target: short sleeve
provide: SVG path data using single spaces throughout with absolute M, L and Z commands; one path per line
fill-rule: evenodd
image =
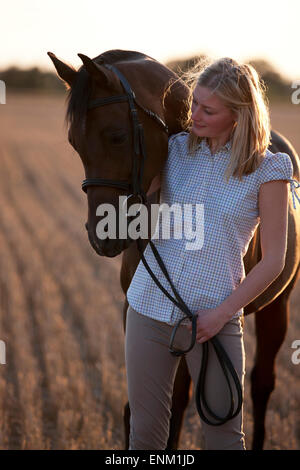
M 171 156 L 172 152 L 174 149 L 174 142 L 178 134 L 172 134 L 168 139 L 168 153 L 167 158 L 162 169 L 161 174 L 161 180 L 164 182 L 167 175 L 170 169 L 171 163 Z M 160 193 L 160 199 L 161 201 L 162 190 Z
M 259 185 L 269 181 L 276 180 L 291 180 L 293 175 L 293 167 L 291 159 L 288 154 L 279 152 L 278 153 L 266 156 L 265 159 L 261 164 L 259 175 Z
M 176 137 L 177 134 L 174 134 L 170 136 L 168 140 L 168 152 L 170 152 L 172 148 L 172 146 Z
M 168 142 L 168 153 L 169 155 L 174 147 L 174 144 L 177 137 L 183 134 L 181 133 L 176 133 L 178 134 L 174 134 L 169 137 Z
M 179 132 L 181 133 L 174 134 L 169 137 L 168 142 L 168 157 L 165 163 L 165 169 L 166 171 L 170 168 L 171 161 L 177 152 L 180 147 L 180 137 L 187 134 L 183 132 Z
M 170 157 L 172 152 L 174 148 L 174 142 L 178 134 L 173 134 L 173 135 L 169 137 L 168 142 L 168 154 L 167 159 L 165 163 L 163 172 L 164 172 L 168 171 L 170 164 L 171 157 L 170 159 Z
M 279 152 L 278 153 L 269 155 L 265 157 L 259 168 L 259 186 L 264 183 L 269 181 L 276 180 L 285 180 L 289 181 L 290 185 L 290 189 L 292 194 L 293 204 L 294 209 L 296 209 L 296 198 L 300 204 L 300 199 L 296 192 L 296 189 L 299 188 L 299 182 L 293 179 L 293 166 L 292 161 L 289 155 L 285 153 Z

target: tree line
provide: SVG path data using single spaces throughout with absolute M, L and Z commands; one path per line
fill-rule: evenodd
M 0 71 L 0 80 L 4 80 L 8 92 L 17 90 L 24 91 L 39 91 L 45 91 L 64 92 L 66 87 L 53 71 L 45 72 L 36 67 L 26 69 L 22 69 L 17 66 L 12 66 Z M 267 95 L 269 99 L 276 98 L 282 98 L 289 97 L 291 93 L 291 83 L 282 76 L 267 60 L 255 59 L 247 62 L 255 67 L 266 86 Z M 179 74 L 185 71 L 194 65 L 197 59 L 201 58 L 206 59 L 206 56 L 202 56 L 192 57 L 187 59 L 171 61 L 166 63 L 167 66 Z

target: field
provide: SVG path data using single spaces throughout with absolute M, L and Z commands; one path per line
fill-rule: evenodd
M 6 365 L 0 365 L 0 449 L 123 449 L 123 407 L 127 400 L 122 319 L 123 294 L 119 282 L 121 255 L 113 259 L 98 257 L 90 247 L 84 225 L 87 215 L 87 200 L 80 187 L 84 174 L 79 158 L 67 141 L 66 131 L 63 127 L 65 104 L 63 96 L 7 95 L 7 105 L 0 105 L 0 259 L 0 339 L 6 343 Z M 277 357 L 277 384 L 269 403 L 266 424 L 267 433 L 265 449 L 300 449 L 299 405 L 300 401 L 300 366 L 292 363 L 292 342 L 300 337 L 300 283 L 292 293 L 289 331 Z M 271 106 L 272 126 L 291 140 L 300 155 L 300 106 L 285 103 Z M 247 357 L 244 422 L 247 448 L 251 446 L 252 425 L 252 406 L 249 391 L 249 380 L 255 352 L 254 317 L 245 318 L 245 345 Z M 203 443 L 199 419 L 192 399 L 187 410 L 180 449 L 202 449 Z

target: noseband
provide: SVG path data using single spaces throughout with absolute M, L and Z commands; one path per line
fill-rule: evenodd
M 203 344 L 203 354 L 201 367 L 197 383 L 195 396 L 197 409 L 202 420 L 208 424 L 216 426 L 224 424 L 229 420 L 235 417 L 240 412 L 242 405 L 242 388 L 237 373 L 228 356 L 216 335 Z M 99 106 L 103 106 L 118 103 L 128 102 L 129 106 L 132 125 L 133 139 L 133 159 L 132 182 L 98 178 L 86 178 L 82 183 L 82 190 L 86 193 L 89 186 L 108 186 L 118 188 L 129 192 L 131 189 L 133 193 L 127 196 L 127 200 L 132 196 L 139 196 L 143 205 L 147 200 L 146 195 L 142 188 L 143 174 L 146 152 L 143 127 L 139 121 L 137 111 L 135 104 L 145 113 L 159 124 L 168 135 L 168 128 L 164 121 L 155 113 L 145 108 L 138 103 L 134 93 L 124 75 L 114 66 L 110 64 L 103 63 L 102 65 L 117 75 L 124 89 L 125 94 L 91 100 L 88 105 L 88 110 Z M 177 300 L 174 299 L 158 280 L 149 266 L 144 256 L 141 239 L 137 238 L 137 244 L 143 264 L 154 281 L 163 292 L 185 315 L 174 327 L 171 337 L 169 349 L 170 353 L 176 356 L 182 356 L 191 350 L 194 346 L 196 341 L 197 325 L 197 316 L 191 312 L 176 290 L 171 280 L 163 262 L 156 248 L 151 239 L 148 241 L 151 247 L 154 255 L 160 267 L 168 281 L 172 289 Z M 225 417 L 218 416 L 212 411 L 208 405 L 205 394 L 205 380 L 208 362 L 208 345 L 209 341 L 213 346 L 225 377 L 228 387 L 231 399 L 230 409 Z M 188 318 L 192 324 L 192 333 L 190 346 L 185 350 L 176 349 L 174 345 L 176 334 L 181 323 Z M 235 411 L 235 402 L 229 377 L 230 374 L 236 388 L 238 400 Z M 202 403 L 208 415 L 209 413 L 214 421 L 210 421 L 204 413 Z M 138 161 L 140 160 L 140 168 L 138 173 Z

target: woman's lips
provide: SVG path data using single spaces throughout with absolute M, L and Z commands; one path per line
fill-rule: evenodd
M 198 123 L 194 121 L 193 123 L 196 127 L 201 128 L 207 127 L 206 126 L 198 124 Z

